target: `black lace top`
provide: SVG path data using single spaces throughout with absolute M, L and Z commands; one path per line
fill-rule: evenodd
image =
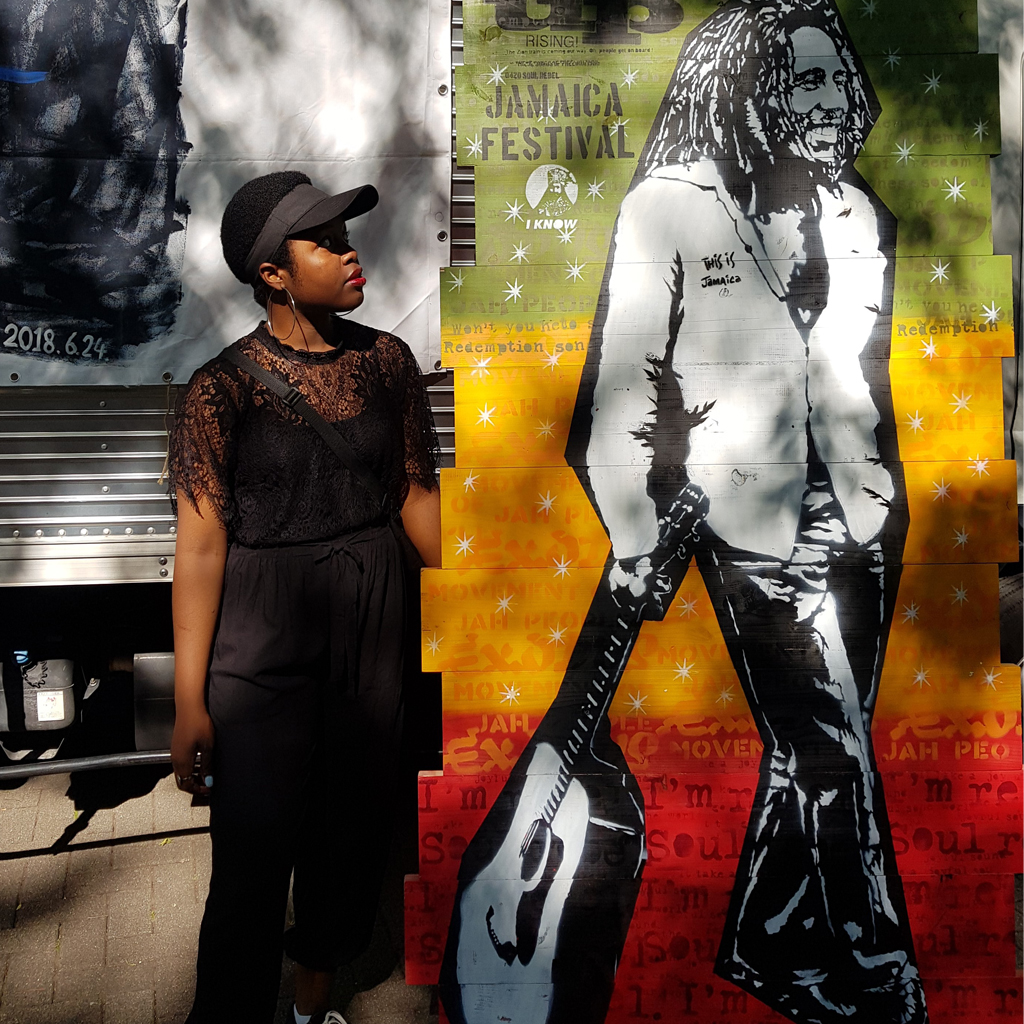
M 200 494 L 213 506 L 233 541 L 251 548 L 329 539 L 382 519 L 379 504 L 342 464 L 315 430 L 277 397 L 225 359 L 217 356 L 195 372 L 179 401 L 170 441 L 170 487 L 174 508 L 178 491 L 196 507 Z M 394 336 L 338 318 L 334 350 L 308 353 L 283 346 L 268 334 L 264 324 L 236 343 L 242 352 L 272 372 L 289 380 L 321 415 L 336 426 L 354 450 L 382 481 L 394 511 L 400 510 L 412 482 L 426 489 L 435 489 L 439 452 L 429 406 L 416 361 L 406 344 Z

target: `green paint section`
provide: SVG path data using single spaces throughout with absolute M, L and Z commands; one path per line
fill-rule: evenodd
M 856 161 L 856 168 L 898 220 L 897 256 L 992 255 L 991 218 L 991 195 L 988 156 L 928 156 L 905 162 L 898 157 L 862 157 Z
M 906 155 L 907 161 L 928 154 L 997 154 L 1000 150 L 1000 131 L 998 85 L 998 56 L 993 54 L 943 55 L 904 57 L 897 63 L 878 57 L 866 59 L 865 65 L 882 107 L 882 114 L 869 136 L 863 152 L 871 156 Z

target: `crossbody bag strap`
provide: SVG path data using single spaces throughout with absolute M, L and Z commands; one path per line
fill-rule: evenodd
M 378 477 L 361 459 L 335 428 L 311 406 L 299 390 L 292 384 L 263 367 L 232 345 L 222 352 L 222 356 L 266 387 L 318 432 L 339 460 L 360 482 L 384 509 L 386 505 L 386 492 Z

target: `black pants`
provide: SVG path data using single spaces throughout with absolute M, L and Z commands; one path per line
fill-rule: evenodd
M 851 539 L 825 467 L 811 465 L 793 554 L 784 562 L 730 549 L 711 535 L 699 557 L 702 573 L 764 747 L 759 779 L 715 970 L 793 1021 L 817 1024 L 866 1021 L 890 1024 L 922 1024 L 928 1019 L 883 794 L 871 744 L 871 721 L 888 630 L 886 590 L 895 590 L 900 567 L 884 565 L 880 545 L 861 546 Z
M 357 957 L 369 944 L 396 805 L 401 726 L 402 639 L 406 597 L 401 550 L 390 528 L 374 526 L 329 542 L 268 549 L 229 548 L 222 609 L 210 670 L 208 705 L 215 726 L 214 783 L 211 801 L 212 875 L 199 941 L 196 996 L 189 1024 L 221 1024 L 228 1021 L 269 1024 L 275 1014 L 283 948 L 296 962 L 315 970 L 330 970 Z M 293 867 L 295 927 L 283 934 L 287 894 Z

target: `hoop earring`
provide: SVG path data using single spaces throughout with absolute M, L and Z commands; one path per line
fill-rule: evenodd
M 289 333 L 282 338 L 276 335 L 272 328 L 271 309 L 272 293 L 268 297 L 266 307 L 267 317 L 268 333 L 276 340 L 282 342 L 290 338 L 293 333 L 298 322 L 294 300 L 287 288 L 283 288 L 289 307 L 293 315 L 293 323 Z

